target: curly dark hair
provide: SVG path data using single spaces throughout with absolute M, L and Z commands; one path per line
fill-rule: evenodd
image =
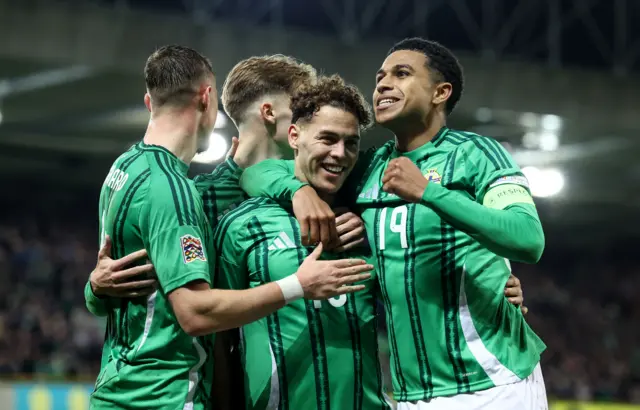
M 447 48 L 437 42 L 420 38 L 407 38 L 397 43 L 388 51 L 387 56 L 399 50 L 408 50 L 423 53 L 427 58 L 427 67 L 435 76 L 436 81 L 443 82 L 449 82 L 452 86 L 452 93 L 445 105 L 447 115 L 451 113 L 459 101 L 462 95 L 464 87 L 464 81 L 463 68 L 453 53 Z
M 314 114 L 318 112 L 322 107 L 327 105 L 344 110 L 354 115 L 357 119 L 362 130 L 368 128 L 372 123 L 372 118 L 370 106 L 356 86 L 347 83 L 338 75 L 319 77 L 317 83 L 308 85 L 298 90 L 292 97 L 291 103 L 292 117 L 292 123 L 296 124 L 300 120 L 307 121 L 311 121 Z

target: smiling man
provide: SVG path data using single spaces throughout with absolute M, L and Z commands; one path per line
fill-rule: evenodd
M 295 410 L 390 409 L 384 397 L 378 357 L 375 312 L 375 281 L 370 280 L 365 283 L 368 289 L 355 296 L 347 295 L 323 301 L 294 301 L 277 313 L 243 327 L 242 357 L 245 374 L 245 408 L 256 410 L 271 409 Z M 360 142 L 360 130 L 371 124 L 371 116 L 366 103 L 356 88 L 345 84 L 339 76 L 320 79 L 317 84 L 308 86 L 291 99 L 292 124 L 289 128 L 288 140 L 295 153 L 295 161 L 285 161 L 286 165 L 299 181 L 312 186 L 329 205 L 336 206 L 336 195 L 357 161 Z M 267 198 L 255 198 L 245 202 L 222 219 L 215 233 L 215 241 L 220 253 L 220 270 L 227 287 L 234 289 L 254 288 L 296 271 L 311 250 L 302 244 L 301 229 L 290 208 Z M 365 250 L 355 250 L 340 256 L 363 257 Z M 335 259 L 338 255 L 324 252 L 322 259 Z
M 460 99 L 464 83 L 461 65 L 450 50 L 435 42 L 416 38 L 401 41 L 392 47 L 377 73 L 373 98 L 377 123 L 393 132 L 396 139 L 361 157 L 343 191 L 344 195 L 356 197 L 376 259 L 376 274 L 385 308 L 391 354 L 391 369 L 395 399 L 399 401 L 398 410 L 472 410 L 489 409 L 512 410 L 538 410 L 547 408 L 546 394 L 539 363 L 545 345 L 527 324 L 521 311 L 505 298 L 503 289 L 510 275 L 510 260 L 536 264 L 544 249 L 544 234 L 525 178 L 507 151 L 494 139 L 448 128 L 445 121 Z M 251 195 L 290 199 L 292 177 L 285 166 L 277 161 L 265 161 L 245 171 L 243 188 Z M 301 188 L 293 196 L 294 207 L 313 209 L 321 199 L 308 188 Z M 260 184 L 250 183 L 260 175 Z

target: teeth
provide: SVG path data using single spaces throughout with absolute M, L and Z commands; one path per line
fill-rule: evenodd
M 386 98 L 384 99 L 383 99 L 378 102 L 378 106 L 384 106 L 392 104 L 396 102 L 396 100 L 394 99 Z
M 336 173 L 340 173 L 343 171 L 344 167 L 336 166 L 324 165 L 323 167 L 330 172 Z

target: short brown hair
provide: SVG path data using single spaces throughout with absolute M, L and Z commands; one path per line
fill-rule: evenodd
M 300 120 L 307 121 L 311 121 L 314 114 L 318 112 L 322 107 L 327 105 L 341 109 L 353 114 L 357 119 L 361 129 L 367 129 L 372 123 L 372 119 L 370 107 L 361 93 L 354 85 L 348 84 L 338 75 L 333 75 L 328 77 L 323 77 L 318 80 L 316 84 L 310 85 L 299 90 L 292 98 L 291 107 L 293 114 L 292 119 L 292 123 L 296 123 Z
M 186 104 L 195 94 L 200 82 L 209 76 L 213 76 L 213 69 L 210 61 L 200 53 L 188 47 L 177 45 L 167 45 L 158 49 L 148 57 L 144 70 L 145 84 L 155 106 L 161 106 L 168 104 L 180 106 Z
M 221 97 L 224 109 L 228 116 L 237 124 L 242 121 L 242 117 L 246 108 L 258 98 L 271 93 L 282 93 L 291 95 L 300 87 L 306 84 L 314 82 L 316 78 L 316 70 L 311 66 L 300 62 L 291 57 L 282 55 L 252 57 L 244 60 L 234 66 L 225 80 Z

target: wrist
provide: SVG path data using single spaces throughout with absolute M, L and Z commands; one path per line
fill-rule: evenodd
M 89 282 L 90 289 L 94 296 L 101 298 L 103 295 L 99 286 L 93 282 L 94 281 L 90 279 Z
M 289 303 L 304 297 L 304 290 L 296 274 L 292 274 L 275 282 L 279 286 L 284 298 L 285 304 L 289 304 Z

